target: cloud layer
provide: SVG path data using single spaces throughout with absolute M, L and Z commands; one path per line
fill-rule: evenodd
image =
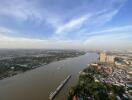
M 132 25 L 124 25 L 121 27 L 120 25 L 111 27 L 105 27 L 110 25 L 106 23 L 110 23 L 113 19 L 120 11 L 127 1 L 128 0 L 71 0 L 22 0 L 20 3 L 20 0 L 12 0 L 11 2 L 8 0 L 3 0 L 0 4 L 0 46 L 3 47 L 16 48 L 20 48 L 20 43 L 22 48 L 31 47 L 32 49 L 35 44 L 37 48 L 45 47 L 49 48 L 53 47 L 70 48 L 70 47 L 83 48 L 93 47 L 95 48 L 100 46 L 98 45 L 102 45 L 101 48 L 105 47 L 106 49 L 108 44 L 113 48 L 120 44 L 124 43 L 125 44 L 130 44 L 132 41 L 128 38 L 132 37 L 131 35 L 132 29 L 131 31 Z M 122 48 L 121 44 L 118 48 Z M 127 45 L 128 48 L 131 45 Z M 92 43 L 92 46 L 89 45 Z M 108 38 L 110 37 L 111 39 Z M 117 37 L 119 38 L 114 38 Z M 112 40 L 113 42 L 110 41 Z M 100 42 L 95 42 L 98 41 Z M 106 41 L 108 42 L 103 42 Z M 73 43 L 72 45 L 70 44 Z

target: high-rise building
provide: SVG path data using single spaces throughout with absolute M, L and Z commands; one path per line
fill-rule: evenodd
M 113 56 L 108 55 L 106 58 L 106 62 L 109 63 L 114 63 L 114 61 L 115 57 Z
M 114 58 L 116 57 L 109 55 L 108 56 L 105 52 L 101 52 L 99 56 L 99 61 L 101 62 L 114 63 Z
M 101 52 L 99 56 L 99 61 L 102 62 L 106 62 L 106 58 L 107 56 L 105 52 Z

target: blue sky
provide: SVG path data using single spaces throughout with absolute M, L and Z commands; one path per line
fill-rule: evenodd
M 0 47 L 3 48 L 64 48 L 97 49 L 132 49 L 132 12 L 131 14 L 132 6 L 132 0 L 0 0 Z

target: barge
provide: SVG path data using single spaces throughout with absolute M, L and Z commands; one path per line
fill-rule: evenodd
M 52 100 L 55 98 L 55 97 L 63 87 L 68 81 L 71 77 L 71 75 L 68 75 L 65 79 L 65 80 L 60 83 L 60 84 L 56 89 L 56 90 L 49 95 L 49 99 Z

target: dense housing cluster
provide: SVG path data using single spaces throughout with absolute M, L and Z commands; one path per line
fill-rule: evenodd
M 128 100 L 132 99 L 132 80 L 131 76 L 132 60 L 132 56 L 127 56 L 131 54 L 127 54 L 126 56 L 126 53 L 119 56 L 119 54 L 118 53 L 114 53 L 106 54 L 105 52 L 101 52 L 99 55 L 99 58 L 97 62 L 89 64 L 88 67 L 83 70 L 84 71 L 79 72 L 79 77 L 77 85 L 71 89 L 69 93 L 68 100 Z

